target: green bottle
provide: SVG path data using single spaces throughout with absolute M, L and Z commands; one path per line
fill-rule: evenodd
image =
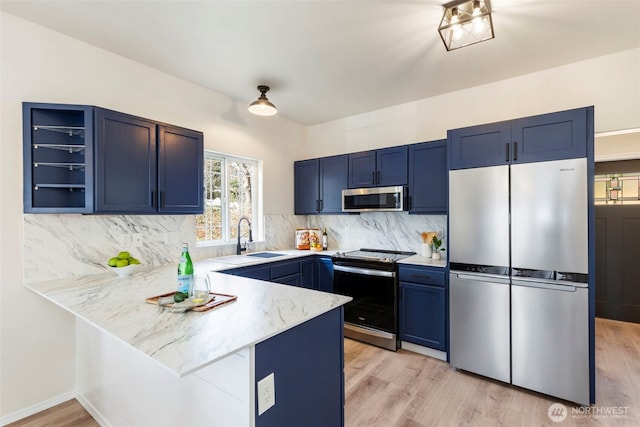
M 182 252 L 179 265 L 178 266 L 178 283 L 177 292 L 182 292 L 186 297 L 190 296 L 193 289 L 194 277 L 194 273 L 193 264 L 190 257 L 188 250 L 188 244 L 183 242 L 182 248 Z

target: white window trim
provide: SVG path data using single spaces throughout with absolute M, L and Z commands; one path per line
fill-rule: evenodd
M 204 149 L 204 158 L 211 157 L 222 160 L 222 169 L 224 172 L 221 177 L 221 206 L 225 213 L 222 218 L 223 239 L 217 240 L 200 241 L 196 240 L 196 247 L 209 247 L 236 244 L 238 240 L 230 238 L 230 231 L 228 213 L 228 190 L 227 161 L 250 162 L 254 162 L 256 170 L 252 182 L 252 210 L 255 216 L 250 219 L 253 238 L 254 242 L 260 242 L 264 241 L 263 189 L 263 161 L 259 159 L 228 154 L 212 150 Z

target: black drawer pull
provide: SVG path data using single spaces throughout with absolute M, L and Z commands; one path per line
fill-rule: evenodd
M 411 276 L 418 278 L 430 279 L 432 277 L 429 275 L 414 274 Z

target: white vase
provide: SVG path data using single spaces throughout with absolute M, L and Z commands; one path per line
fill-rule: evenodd
M 419 246 L 421 246 L 421 256 L 427 258 L 431 258 L 432 256 L 432 247 L 431 245 L 426 243 L 423 243 Z
M 441 258 L 441 254 L 438 252 L 434 252 L 432 255 L 432 259 L 436 260 L 440 260 Z

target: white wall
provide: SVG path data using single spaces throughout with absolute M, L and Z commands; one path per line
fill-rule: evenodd
M 25 275 L 21 268 L 25 259 L 32 263 L 39 263 L 39 272 L 47 261 L 23 253 L 24 239 L 23 227 L 34 228 L 24 224 L 22 209 L 22 132 L 21 102 L 26 101 L 85 104 L 95 105 L 203 131 L 206 148 L 264 160 L 264 210 L 266 214 L 291 214 L 293 210 L 293 159 L 302 156 L 298 149 L 306 138 L 306 128 L 279 116 L 266 118 L 249 115 L 244 101 L 237 101 L 46 29 L 2 12 L 0 16 L 1 69 L 0 198 L 0 420 L 46 400 L 65 395 L 74 390 L 74 323 L 71 316 L 22 287 Z M 86 217 L 84 222 L 99 223 Z
M 640 49 L 633 49 L 523 76 L 446 94 L 342 119 L 310 127 L 305 157 L 317 157 L 381 147 L 398 145 L 446 138 L 446 130 L 462 127 L 593 105 L 595 106 L 595 133 L 640 127 Z

